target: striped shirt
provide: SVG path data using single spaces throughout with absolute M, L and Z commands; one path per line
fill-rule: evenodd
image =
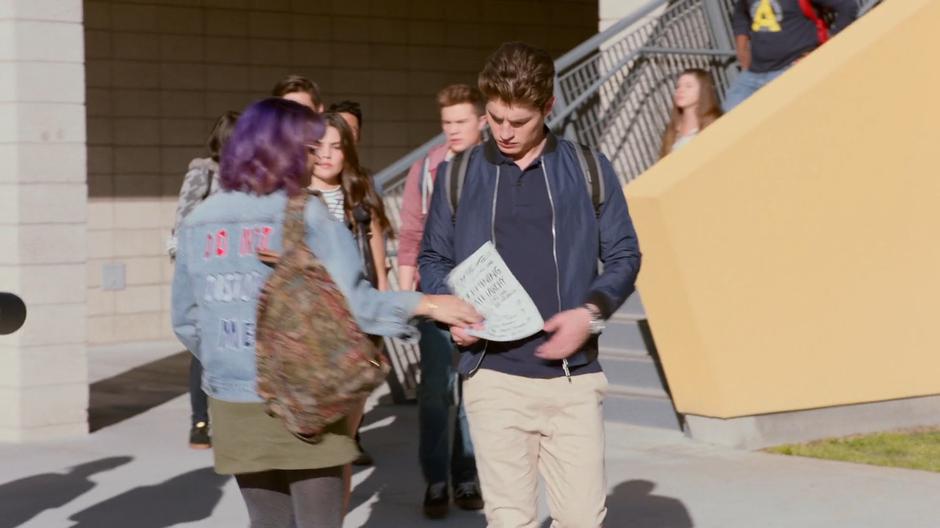
M 341 222 L 345 222 L 344 200 L 343 190 L 340 186 L 332 190 L 321 190 L 320 192 L 324 200 L 331 215 L 337 220 Z

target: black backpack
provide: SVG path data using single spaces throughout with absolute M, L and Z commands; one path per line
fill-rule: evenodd
M 599 218 L 605 194 L 604 183 L 600 171 L 600 164 L 598 154 L 595 150 L 583 145 L 577 144 L 575 148 L 580 168 L 585 180 L 587 191 L 590 194 L 596 217 Z M 452 223 L 456 224 L 457 207 L 466 177 L 472 150 L 468 149 L 455 155 L 447 165 L 444 180 L 448 194 Z

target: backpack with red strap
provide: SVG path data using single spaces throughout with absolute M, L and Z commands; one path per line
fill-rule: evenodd
M 811 0 L 798 0 L 799 5 L 803 13 L 809 20 L 813 22 L 816 27 L 818 40 L 820 45 L 828 41 L 830 37 L 829 31 L 833 21 L 833 13 L 829 10 L 815 7 Z

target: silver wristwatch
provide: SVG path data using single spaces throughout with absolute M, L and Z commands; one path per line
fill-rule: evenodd
M 591 304 L 584 304 L 583 307 L 588 310 L 591 316 L 589 330 L 591 335 L 597 335 L 603 332 L 606 327 L 606 324 L 598 308 Z

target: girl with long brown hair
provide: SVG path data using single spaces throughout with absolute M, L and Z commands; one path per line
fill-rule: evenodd
M 683 71 L 678 77 L 673 97 L 673 107 L 669 123 L 663 135 L 660 159 L 680 148 L 690 141 L 702 130 L 719 118 L 722 114 L 712 76 L 707 71 L 697 68 L 691 68 Z
M 315 163 L 313 167 L 310 189 L 320 194 L 333 218 L 346 224 L 353 233 L 357 243 L 366 279 L 379 291 L 389 291 L 386 268 L 385 238 L 393 233 L 384 209 L 384 203 L 374 188 L 371 178 L 359 164 L 354 132 L 345 119 L 338 112 L 323 113 L 325 128 L 324 136 L 313 145 Z M 362 415 L 362 409 L 347 421 L 360 453 L 355 463 L 367 462 L 370 457 L 362 447 L 358 429 Z M 344 475 L 346 483 L 346 505 L 349 501 L 351 470 L 347 468 Z M 381 346 L 381 340 L 376 339 L 377 346 Z
M 385 212 L 383 201 L 376 191 L 369 174 L 360 166 L 353 131 L 339 113 L 325 113 L 324 117 L 326 128 L 324 136 L 314 145 L 316 158 L 310 189 L 319 191 L 334 218 L 347 224 L 357 237 L 367 277 L 379 291 L 389 290 L 386 269 L 385 238 L 393 236 L 391 225 Z

